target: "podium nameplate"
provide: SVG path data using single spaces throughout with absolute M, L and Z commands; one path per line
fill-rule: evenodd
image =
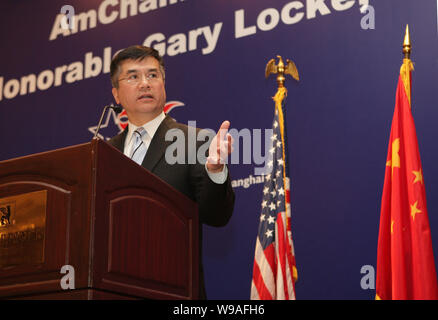
M 0 198 L 0 268 L 2 269 L 19 265 L 32 265 L 44 263 L 44 247 L 47 199 L 47 191 L 43 190 L 4 198 Z

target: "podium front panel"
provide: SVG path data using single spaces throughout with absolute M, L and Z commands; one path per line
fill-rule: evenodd
M 81 145 L 0 162 L 0 205 L 3 223 L 0 227 L 0 297 L 15 297 L 47 292 L 62 292 L 60 270 L 65 265 L 72 265 L 75 269 L 75 284 L 77 288 L 84 288 L 88 286 L 89 229 L 87 223 L 91 200 L 87 195 L 91 193 L 91 145 Z
M 103 145 L 98 149 L 96 182 L 102 187 L 96 193 L 94 258 L 95 272 L 93 279 L 93 287 L 119 293 L 155 299 L 196 299 L 198 295 L 198 226 L 197 205 L 192 201 L 155 176 L 120 153 L 111 157 L 112 161 L 107 161 L 110 146 Z

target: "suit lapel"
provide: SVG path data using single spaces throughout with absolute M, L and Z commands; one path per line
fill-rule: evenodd
M 128 131 L 128 126 L 127 126 L 122 133 L 119 134 L 112 139 L 111 139 L 110 143 L 115 147 L 121 152 L 124 153 L 124 147 L 125 141 Z
M 145 157 L 142 163 L 142 166 L 152 172 L 154 168 L 160 160 L 165 154 L 166 148 L 174 141 L 165 141 L 165 137 L 168 130 L 173 127 L 174 121 L 171 117 L 167 116 L 162 122 L 155 133 L 153 138 L 146 153 Z

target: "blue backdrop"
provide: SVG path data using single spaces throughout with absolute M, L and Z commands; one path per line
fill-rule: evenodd
M 438 52 L 437 1 L 392 0 L 372 1 L 364 13 L 359 8 L 368 1 L 344 0 L 237 0 L 233 1 L 169 0 L 130 1 L 126 0 L 87 1 L 79 0 L 70 2 L 77 16 L 75 32 L 61 29 L 58 15 L 66 2 L 62 0 L 19 1 L 3 0 L 0 5 L 0 137 L 0 161 L 89 141 L 104 106 L 113 102 L 109 77 L 109 62 L 115 51 L 134 44 L 153 45 L 165 55 L 167 100 L 184 104 L 170 111 L 170 115 L 184 123 L 195 120 L 197 126 L 216 130 L 226 118 L 236 130 L 270 129 L 274 111 L 272 97 L 276 91 L 275 78 L 264 79 L 264 69 L 267 61 L 278 54 L 295 61 L 301 78 L 297 84 L 290 77 L 286 83 L 289 92 L 285 107 L 291 181 L 292 227 L 299 279 L 296 285 L 297 299 L 374 299 L 375 290 L 361 288 L 361 267 L 367 265 L 376 266 L 380 205 L 390 128 L 395 100 L 395 91 L 402 59 L 402 43 L 406 24 L 410 25 L 414 63 L 412 103 L 425 179 L 430 223 L 436 257 L 438 252 L 438 153 L 435 142 L 438 132 L 435 122 L 438 115 Z M 233 217 L 225 228 L 205 227 L 204 250 L 207 292 L 210 299 L 248 299 L 249 295 L 263 184 L 241 185 L 238 181 L 253 175 L 256 164 L 230 164 L 230 172 L 235 185 L 236 203 Z M 119 131 L 118 120 L 111 112 L 101 132 L 103 137 L 111 137 Z M 374 29 L 363 28 L 371 24 L 374 16 Z

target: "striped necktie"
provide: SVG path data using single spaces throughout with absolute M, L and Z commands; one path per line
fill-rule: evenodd
M 131 158 L 134 161 L 138 164 L 141 165 L 145 156 L 147 149 L 145 144 L 143 141 L 143 137 L 147 134 L 146 130 L 142 127 L 138 127 L 134 132 L 134 137 L 135 139 L 134 144 L 132 149 Z

